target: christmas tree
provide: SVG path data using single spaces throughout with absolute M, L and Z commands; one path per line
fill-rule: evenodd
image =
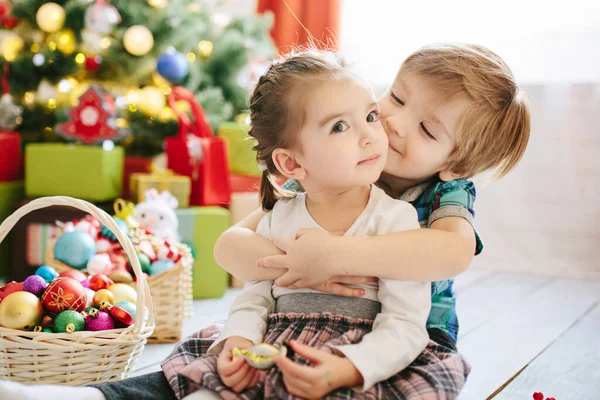
M 166 96 L 174 85 L 183 86 L 192 91 L 205 110 L 210 123 L 215 129 L 223 122 L 234 118 L 247 107 L 247 98 L 254 80 L 276 51 L 268 34 L 273 19 L 268 16 L 255 16 L 230 20 L 226 14 L 219 11 L 219 1 L 198 0 L 57 0 L 50 2 L 40 0 L 14 0 L 10 2 L 0 1 L 1 56 L 0 61 L 4 92 L 10 92 L 10 97 L 4 95 L 0 107 L 0 130 L 14 129 L 21 132 L 24 142 L 65 141 L 57 127 L 69 121 L 69 113 L 79 102 L 81 97 L 90 87 L 99 88 L 105 101 L 111 104 L 116 129 L 122 138 L 121 143 L 129 155 L 151 156 L 161 152 L 165 137 L 176 135 L 178 121 L 166 102 Z

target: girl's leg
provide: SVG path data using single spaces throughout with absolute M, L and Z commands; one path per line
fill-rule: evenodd
M 218 400 L 222 398 L 215 393 L 206 389 L 200 389 L 183 398 L 182 400 Z

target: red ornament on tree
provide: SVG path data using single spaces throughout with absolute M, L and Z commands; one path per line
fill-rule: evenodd
M 0 27 L 4 28 L 9 30 L 14 28 L 20 23 L 20 19 L 14 16 L 9 15 L 12 7 L 10 2 L 0 1 Z
M 79 140 L 87 144 L 95 142 L 101 142 L 105 140 L 113 140 L 118 138 L 120 134 L 111 115 L 114 110 L 112 98 L 102 90 L 92 86 L 83 95 L 79 97 L 79 104 L 68 112 L 72 120 L 58 126 L 58 131 L 68 138 Z
M 93 72 L 97 71 L 102 61 L 102 58 L 98 56 L 90 56 L 86 58 L 85 63 L 86 69 Z
M 84 288 L 82 284 L 74 279 L 67 277 L 59 277 L 50 283 L 42 295 L 41 300 L 45 308 L 52 314 L 57 314 L 65 310 L 73 310 L 81 312 L 85 309 L 87 301 L 87 296 Z

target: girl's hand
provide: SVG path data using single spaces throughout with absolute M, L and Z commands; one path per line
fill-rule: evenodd
M 310 361 L 311 366 L 300 365 L 283 356 L 278 356 L 275 361 L 283 376 L 284 383 L 289 393 L 307 399 L 318 399 L 341 387 L 350 387 L 362 384 L 362 375 L 347 358 L 337 356 L 327 352 L 304 345 L 294 341 L 289 342 L 294 352 Z
M 255 386 L 260 378 L 260 372 L 246 363 L 246 360 L 242 357 L 233 357 L 232 352 L 233 348 L 246 349 L 252 347 L 253 343 L 245 338 L 233 336 L 226 340 L 225 344 L 217 360 L 217 372 L 223 384 L 232 389 L 235 393 L 239 393 L 244 390 Z
M 297 288 L 302 287 L 312 287 L 325 282 L 336 274 L 333 263 L 335 259 L 333 255 L 335 238 L 329 233 L 321 229 L 300 229 L 296 234 L 296 240 L 279 238 L 274 239 L 275 246 L 282 250 L 286 254 L 264 257 L 257 261 L 259 267 L 283 269 L 289 270 L 275 280 L 275 284 L 281 287 Z

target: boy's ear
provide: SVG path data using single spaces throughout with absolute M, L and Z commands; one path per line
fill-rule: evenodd
M 303 180 L 306 175 L 306 171 L 299 163 L 294 155 L 289 149 L 278 148 L 273 151 L 272 156 L 273 161 L 276 167 L 282 175 L 289 179 Z
M 439 176 L 440 180 L 445 181 L 450 181 L 456 179 L 462 178 L 463 176 L 456 174 L 452 171 L 450 169 L 446 169 L 439 172 Z

